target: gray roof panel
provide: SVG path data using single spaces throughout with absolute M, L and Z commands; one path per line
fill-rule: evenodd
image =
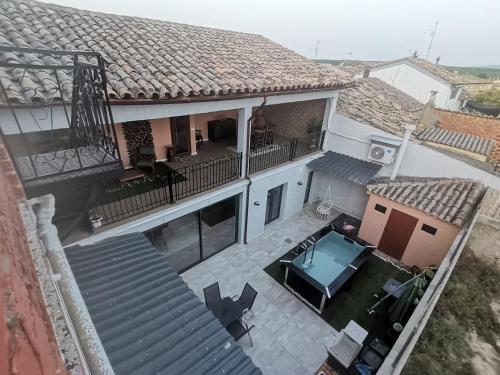
M 346 155 L 331 151 L 327 151 L 323 156 L 313 160 L 306 165 L 314 171 L 325 172 L 361 185 L 366 185 L 375 175 L 380 170 L 381 165 L 372 163 Z
M 65 252 L 84 300 L 111 364 L 116 374 L 169 374 L 231 374 L 256 375 L 262 373 L 234 341 L 224 328 L 160 254 L 140 232 L 108 239 L 89 246 L 75 246 L 66 248 Z

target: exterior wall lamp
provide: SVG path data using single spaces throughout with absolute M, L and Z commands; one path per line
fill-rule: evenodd
M 259 201 L 255 201 L 254 204 L 256 206 L 260 206 L 260 202 Z

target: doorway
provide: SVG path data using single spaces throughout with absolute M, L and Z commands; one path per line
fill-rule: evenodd
M 268 224 L 273 221 L 279 218 L 280 214 L 281 203 L 282 197 L 283 185 L 279 186 L 269 190 L 267 194 L 266 210 L 265 217 L 265 224 Z
M 178 117 L 170 117 L 170 127 L 171 131 L 172 143 L 175 149 L 176 154 L 180 155 L 190 153 L 190 125 L 189 116 L 180 116 Z
M 388 219 L 378 246 L 379 250 L 396 259 L 401 260 L 403 254 L 415 228 L 418 221 L 418 219 L 395 209 L 392 209 Z
M 314 171 L 310 171 L 308 175 L 308 177 L 305 194 L 303 203 L 304 205 L 304 206 L 308 203 L 310 194 L 311 187 L 313 176 Z

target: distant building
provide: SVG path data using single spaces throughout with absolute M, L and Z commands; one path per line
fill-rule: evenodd
M 462 75 L 451 71 L 442 66 L 434 64 L 422 59 L 410 58 L 404 58 L 376 66 L 369 71 L 361 71 L 355 74 L 356 78 L 369 76 L 378 78 L 392 86 L 404 92 L 415 99 L 424 104 L 428 101 L 432 92 L 436 92 L 435 102 L 437 107 L 450 110 L 457 110 L 461 108 L 462 104 L 461 94 L 464 90 L 471 91 L 485 90 L 491 87 L 491 82 L 482 78 Z

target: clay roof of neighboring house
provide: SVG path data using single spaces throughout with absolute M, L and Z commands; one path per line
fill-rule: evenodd
M 368 191 L 406 206 L 416 209 L 436 218 L 456 226 L 462 226 L 474 210 L 480 199 L 483 193 L 484 189 L 482 184 L 472 180 L 452 178 L 440 178 L 406 177 L 402 176 L 392 180 L 385 178 L 377 179 L 367 186 Z
M 489 159 L 495 162 L 500 162 L 500 118 L 489 117 L 484 115 L 479 116 L 474 114 L 436 109 L 434 111 L 441 127 L 448 130 L 462 133 L 484 138 L 490 139 L 495 141 L 491 151 Z
M 431 142 L 448 146 L 460 149 L 487 156 L 489 155 L 495 143 L 492 139 L 472 135 L 443 128 L 439 126 L 430 126 L 417 136 L 418 138 L 423 141 Z
M 414 58 L 403 58 L 388 63 L 379 65 L 375 68 L 381 68 L 387 65 L 392 65 L 400 63 L 408 63 L 418 67 L 439 78 L 451 84 L 459 85 L 489 83 L 490 81 L 482 78 L 468 75 L 464 75 L 454 72 L 442 65 L 438 65 L 430 62 L 424 59 Z
M 336 88 L 351 81 L 340 71 L 314 62 L 262 36 L 155 20 L 86 11 L 28 0 L 22 1 L 0 0 L 0 45 L 44 49 L 67 50 L 89 50 L 101 53 L 109 64 L 107 68 L 108 83 L 111 98 L 127 98 L 166 99 L 180 97 L 230 95 L 252 95 L 293 91 Z M 52 72 L 36 74 L 24 73 L 22 69 L 1 69 L 0 79 L 8 91 L 10 99 L 22 102 L 34 99 L 42 100 L 60 99 L 52 96 L 57 87 Z M 2 55 L 11 62 L 41 63 L 40 59 L 31 53 Z M 61 77 L 64 85 L 71 76 Z
M 337 108 L 338 112 L 350 118 L 399 136 L 403 135 L 405 125 L 418 123 L 423 107 L 421 103 L 399 90 L 389 85 L 377 78 L 370 77 L 357 80 L 355 86 L 341 91 L 338 99 Z

